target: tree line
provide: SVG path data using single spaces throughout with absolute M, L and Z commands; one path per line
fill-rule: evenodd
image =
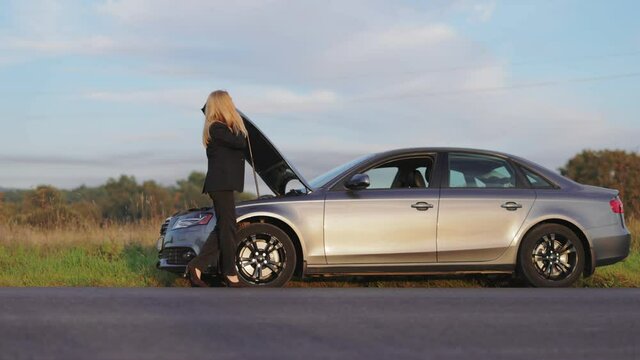
M 62 190 L 51 186 L 43 185 L 31 190 L 15 190 L 0 192 L 0 222 L 22 224 L 40 227 L 65 226 L 69 225 L 88 226 L 162 219 L 179 210 L 196 207 L 210 206 L 211 202 L 208 196 L 201 193 L 205 175 L 199 172 L 193 172 L 185 179 L 178 180 L 173 186 L 163 186 L 154 181 L 145 181 L 139 184 L 134 177 L 123 175 L 116 179 L 109 179 L 104 185 L 93 187 L 81 186 L 71 190 Z M 638 217 L 640 213 L 640 157 L 639 153 L 620 150 L 584 150 L 569 160 L 564 166 L 559 169 L 562 174 L 581 183 L 618 189 L 625 206 L 626 217 Z M 254 198 L 254 194 L 242 193 L 236 197 L 240 200 Z
M 41 227 L 62 226 L 72 225 L 77 226 L 89 226 L 162 219 L 182 209 L 211 206 L 211 199 L 205 194 L 201 194 L 205 175 L 200 172 L 192 172 L 187 178 L 178 180 L 174 186 L 164 186 L 151 180 L 138 183 L 133 176 L 123 175 L 116 179 L 109 179 L 105 184 L 94 187 L 81 186 L 71 190 L 58 189 L 52 186 L 42 185 L 32 190 L 13 190 L 0 193 L 0 221 Z M 239 193 L 237 199 L 242 200 L 254 197 L 252 193 Z

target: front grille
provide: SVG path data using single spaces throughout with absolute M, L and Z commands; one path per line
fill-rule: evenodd
M 163 223 L 161 226 L 160 231 L 160 235 L 164 235 L 165 234 L 168 227 L 169 223 L 171 219 L 172 218 L 167 218 Z
M 185 247 L 173 247 L 169 248 L 165 248 L 160 252 L 159 257 L 161 259 L 166 259 L 167 264 L 174 265 L 187 265 L 190 260 L 195 256 L 195 252 L 191 248 Z

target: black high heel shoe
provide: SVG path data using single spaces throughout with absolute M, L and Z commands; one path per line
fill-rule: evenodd
M 197 276 L 196 269 L 195 267 L 191 265 L 187 265 L 185 272 L 183 276 L 188 278 L 190 282 L 192 287 L 209 287 L 209 285 L 202 280 L 202 279 Z
M 244 284 L 240 281 L 238 276 L 236 275 L 234 276 L 238 277 L 238 280 L 234 282 L 230 280 L 228 276 L 224 276 L 224 283 L 226 287 L 235 288 L 239 288 L 244 287 Z

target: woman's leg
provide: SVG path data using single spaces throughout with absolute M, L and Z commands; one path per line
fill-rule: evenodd
M 213 266 L 211 267 L 217 268 L 219 263 L 220 249 L 219 243 L 218 228 L 216 224 L 216 227 L 212 230 L 207 239 L 200 250 L 199 254 L 190 261 L 188 265 L 192 266 L 201 271 L 206 270 L 208 266 Z M 210 193 L 210 197 L 213 199 Z
M 217 222 L 216 227 L 218 230 L 218 236 L 220 244 L 221 258 L 221 271 L 224 276 L 236 276 L 235 258 L 237 247 L 237 224 L 236 226 L 237 217 L 235 207 L 234 195 L 233 191 L 218 191 L 213 194 L 213 199 Z

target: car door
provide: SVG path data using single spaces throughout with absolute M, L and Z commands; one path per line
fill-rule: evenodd
M 508 248 L 527 216 L 535 200 L 535 190 L 525 187 L 524 182 L 511 162 L 505 158 L 486 154 L 462 152 L 452 152 L 447 154 L 446 167 L 440 199 L 437 242 L 438 246 L 438 262 L 461 262 L 490 261 L 500 256 Z
M 436 234 L 439 194 L 439 188 L 433 186 L 430 182 L 434 177 L 435 155 L 424 155 L 391 160 L 359 171 L 368 175 L 370 179 L 370 187 L 360 190 L 349 190 L 340 183 L 337 189 L 327 192 L 325 203 L 325 220 L 324 225 L 325 251 L 328 264 L 383 264 L 436 262 Z M 425 184 L 418 184 L 420 177 Z

